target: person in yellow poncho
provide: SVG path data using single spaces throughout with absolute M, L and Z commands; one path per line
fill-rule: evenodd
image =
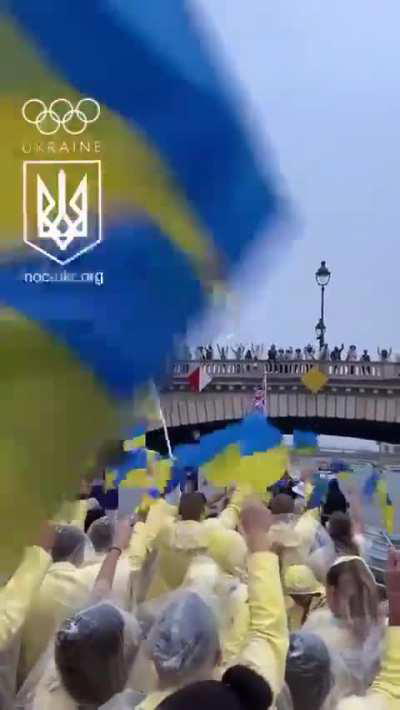
M 83 531 L 73 526 L 57 526 L 52 553 L 53 564 L 49 568 L 39 588 L 34 596 L 22 630 L 20 662 L 18 672 L 19 685 L 23 682 L 46 648 L 58 624 L 74 610 L 86 602 L 90 593 L 93 583 L 79 579 L 78 567 L 83 563 L 85 545 L 88 540 Z
M 218 598 L 223 600 L 218 618 L 221 649 L 221 667 L 227 667 L 238 656 L 244 645 L 248 634 L 250 621 L 250 614 L 248 602 L 248 588 L 247 561 L 248 551 L 246 543 L 242 535 L 235 531 L 218 529 L 209 537 L 208 556 L 199 556 L 193 560 L 184 579 L 183 586 L 195 589 L 202 589 L 210 594 L 215 594 Z
M 336 701 L 353 693 L 362 695 L 370 685 L 379 667 L 383 645 L 384 623 L 380 610 L 376 584 L 372 574 L 366 564 L 360 557 L 352 556 L 339 558 L 328 572 L 326 586 L 328 603 L 326 609 L 315 610 L 308 618 L 302 629 L 319 635 L 327 645 L 332 655 L 335 686 Z
M 267 536 L 268 529 L 271 524 L 270 515 L 263 505 L 254 502 L 243 509 L 242 524 L 250 553 L 247 561 L 248 571 L 250 622 L 246 641 L 236 662 L 250 669 L 264 680 L 269 689 L 269 700 L 278 695 L 283 685 L 285 662 L 288 645 L 288 635 L 282 588 L 280 580 L 278 557 L 269 551 Z M 158 690 L 150 694 L 136 710 L 153 710 L 180 687 L 199 679 L 212 676 L 219 663 L 219 642 L 216 636 L 216 620 L 212 618 L 212 612 L 201 598 L 191 592 L 189 597 L 179 598 L 166 608 L 153 628 L 149 643 L 149 652 L 158 672 L 160 685 Z M 221 671 L 217 674 L 219 679 Z
M 4 710 L 11 710 L 14 706 L 14 697 L 16 686 L 16 673 L 19 648 L 18 637 L 30 607 L 32 600 L 44 577 L 51 563 L 50 552 L 54 542 L 54 528 L 45 523 L 37 544 L 26 549 L 22 560 L 18 568 L 5 586 L 0 589 L 0 707 Z
M 156 573 L 150 587 L 147 598 L 151 599 L 174 590 L 182 584 L 184 577 L 191 562 L 195 556 L 206 552 L 210 535 L 221 529 L 233 529 L 238 525 L 241 506 L 244 499 L 249 492 L 244 488 L 236 490 L 224 511 L 216 518 L 204 520 L 206 505 L 205 497 L 199 492 L 183 494 L 180 501 L 179 510 L 179 517 L 176 521 L 170 518 L 160 530 L 154 542 L 154 547 L 158 550 L 157 568 Z
M 28 696 L 29 701 L 33 710 L 78 710 L 83 707 L 98 708 L 120 692 L 135 706 L 137 695 L 129 691 L 123 692 L 127 684 L 129 674 L 137 652 L 141 634 L 138 623 L 134 615 L 126 613 L 108 600 L 115 578 L 115 573 L 121 556 L 128 545 L 132 532 L 130 520 L 122 520 L 117 524 L 111 549 L 105 557 L 91 595 L 90 606 L 75 613 L 63 622 L 56 635 L 55 642 L 45 670 L 35 688 L 33 698 Z M 19 703 L 16 707 L 25 707 L 26 697 L 16 698 Z
M 331 699 L 334 694 L 332 666 L 331 656 L 326 645 L 318 635 L 305 632 L 292 635 L 286 667 L 286 681 L 290 690 L 294 710 L 302 710 L 307 707 L 316 710 L 386 710 L 398 710 L 400 706 L 400 553 L 392 550 L 390 554 L 388 569 L 387 584 L 389 607 L 389 626 L 386 631 L 386 645 L 379 672 L 364 696 L 351 696 L 341 699 L 337 704 Z

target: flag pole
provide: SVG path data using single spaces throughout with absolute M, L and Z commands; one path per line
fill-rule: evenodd
M 167 447 L 169 459 L 173 460 L 173 455 L 165 417 L 161 405 L 160 397 L 158 391 L 157 386 L 153 380 L 151 383 L 154 395 L 156 399 L 159 412 L 159 416 L 162 426 Z
M 162 424 L 163 429 L 168 451 L 168 455 L 171 460 L 173 460 L 173 455 L 170 441 L 166 422 L 164 414 L 160 403 L 159 411 L 160 409 L 160 417 Z
M 264 411 L 266 417 L 268 415 L 267 398 L 267 362 L 264 362 Z

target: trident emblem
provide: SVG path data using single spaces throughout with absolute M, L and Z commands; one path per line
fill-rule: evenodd
M 52 239 L 57 245 L 61 251 L 65 251 L 75 238 L 84 238 L 88 236 L 88 187 L 87 174 L 83 177 L 69 201 L 67 203 L 67 183 L 65 170 L 60 169 L 58 173 L 58 210 L 55 214 L 57 207 L 56 200 L 51 193 L 39 174 L 37 174 L 37 232 L 39 238 Z
M 78 257 L 90 251 L 102 242 L 102 180 L 101 161 L 97 160 L 35 160 L 23 162 L 23 239 L 26 244 L 62 266 L 72 262 Z

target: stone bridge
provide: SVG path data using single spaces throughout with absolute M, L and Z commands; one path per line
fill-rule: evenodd
M 290 361 L 273 362 L 269 361 L 218 361 L 202 362 L 176 362 L 161 394 L 162 408 L 173 439 L 181 440 L 178 429 L 209 431 L 241 418 L 252 409 L 255 390 L 266 381 L 268 414 L 284 433 L 290 433 L 296 428 L 312 430 L 317 433 L 353 436 L 380 441 L 400 442 L 400 363 L 388 362 L 342 362 Z M 203 365 L 212 379 L 208 386 L 200 394 L 190 391 L 188 376 L 198 365 Z M 309 391 L 302 381 L 303 376 L 316 366 L 325 374 L 328 381 L 316 395 Z

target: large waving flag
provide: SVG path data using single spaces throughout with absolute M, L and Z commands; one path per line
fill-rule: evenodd
M 2 393 L 0 541 L 7 540 L 8 561 L 12 561 L 40 519 L 55 512 L 61 497 L 72 494 L 86 462 L 103 439 L 119 437 L 134 389 L 163 370 L 174 336 L 185 332 L 188 322 L 205 304 L 209 295 L 223 292 L 225 281 L 258 232 L 273 227 L 282 216 L 282 201 L 268 170 L 260 168 L 227 87 L 183 1 L 65 0 L 3 0 L 0 36 L 0 64 L 7 69 L 1 85 L 1 120 L 0 303 L 7 308 L 2 317 L 0 355 Z M 11 500 L 19 511 L 18 533 L 10 541 L 9 530 L 15 519 Z

